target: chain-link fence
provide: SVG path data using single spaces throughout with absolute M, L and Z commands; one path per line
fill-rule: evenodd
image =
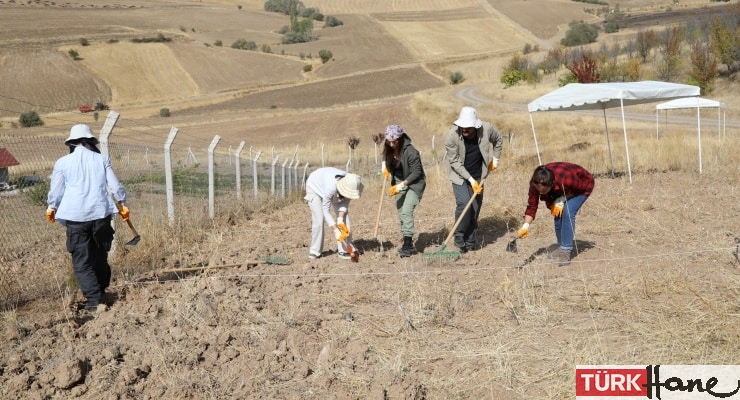
M 207 139 L 179 133 L 175 127 L 168 132 L 154 132 L 139 126 L 127 126 L 126 120 L 116 126 L 115 121 L 99 134 L 101 151 L 109 155 L 115 172 L 126 188 L 133 222 L 149 226 L 175 228 L 183 217 L 193 220 L 216 219 L 244 208 L 260 208 L 260 204 L 281 199 L 296 199 L 303 196 L 305 177 L 323 163 L 323 145 L 321 154 L 305 154 L 298 146 L 288 154 L 279 155 L 249 147 L 244 143 L 222 143 L 217 136 Z M 50 290 L 37 288 L 40 280 L 48 280 L 50 267 L 55 266 L 62 272 L 53 279 L 66 279 L 69 261 L 64 238 L 64 228 L 58 224 L 50 224 L 44 219 L 50 178 L 55 161 L 69 152 L 57 133 L 53 136 L 14 134 L 0 135 L 0 212 L 0 286 L 1 308 L 16 305 Z M 378 174 L 377 160 L 371 154 L 355 155 L 351 161 L 350 170 L 361 175 Z M 116 218 L 116 246 L 122 246 L 129 237 L 125 226 Z M 347 170 L 349 160 L 343 165 L 333 165 Z M 309 163 L 300 159 L 316 161 Z

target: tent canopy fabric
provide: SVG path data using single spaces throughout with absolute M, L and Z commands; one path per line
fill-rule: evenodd
M 608 128 L 606 126 L 606 108 L 621 107 L 623 129 L 627 159 L 627 166 L 630 183 L 632 182 L 631 170 L 624 112 L 624 106 L 648 103 L 663 100 L 701 95 L 699 86 L 653 81 L 635 82 L 579 83 L 571 83 L 538 98 L 528 104 L 533 134 L 540 164 L 542 166 L 532 113 L 539 111 L 566 111 L 589 110 L 603 110 L 607 139 L 609 144 Z M 609 145 L 610 160 L 611 158 L 611 150 Z
M 679 109 L 690 108 L 716 108 L 725 109 L 725 103 L 714 100 L 697 97 L 690 97 L 686 98 L 680 98 L 655 105 L 657 110 Z

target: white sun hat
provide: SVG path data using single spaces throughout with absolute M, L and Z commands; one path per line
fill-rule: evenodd
M 69 137 L 65 141 L 65 146 L 71 141 L 77 140 L 85 138 L 90 139 L 96 139 L 92 133 L 91 129 L 88 125 L 82 124 L 77 124 L 70 129 L 70 133 Z
M 466 106 L 461 109 L 458 119 L 453 123 L 459 127 L 466 128 L 474 127 L 477 129 L 482 126 L 482 122 L 477 116 L 477 112 L 475 108 Z
M 361 181 L 361 177 L 358 175 L 349 173 L 341 179 L 337 181 L 337 189 L 340 195 L 346 198 L 351 199 L 359 199 L 364 188 L 364 186 Z

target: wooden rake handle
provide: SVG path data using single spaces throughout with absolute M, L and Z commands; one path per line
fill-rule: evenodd
M 374 231 L 373 238 L 378 238 L 378 232 L 383 200 L 385 196 L 385 191 L 387 179 L 383 178 L 383 182 L 380 197 L 375 227 Z
M 459 225 L 469 209 L 472 205 L 478 194 L 474 192 L 460 215 L 451 229 L 450 232 L 443 243 L 444 246 L 446 246 L 451 238 L 453 237 L 455 230 Z M 482 187 L 485 179 L 480 182 Z

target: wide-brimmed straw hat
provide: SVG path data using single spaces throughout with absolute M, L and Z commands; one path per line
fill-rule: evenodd
M 364 186 L 361 181 L 361 177 L 358 175 L 349 173 L 345 176 L 337 181 L 337 190 L 341 196 L 350 199 L 359 199 L 364 188 Z

